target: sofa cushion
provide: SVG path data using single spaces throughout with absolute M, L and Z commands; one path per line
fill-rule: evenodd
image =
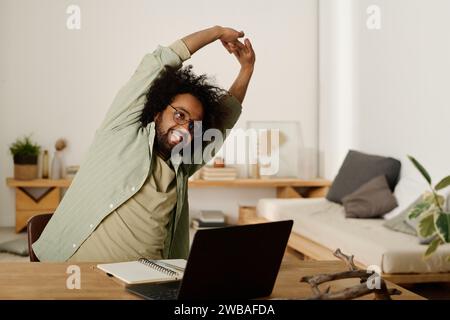
M 430 235 L 424 238 L 420 232 L 420 224 L 423 219 L 427 218 L 432 218 L 433 212 L 432 210 L 439 210 L 435 203 L 435 198 L 431 192 L 425 192 L 422 196 L 417 199 L 411 206 L 407 212 L 405 222 L 410 226 L 416 230 L 419 240 L 421 244 L 430 244 L 438 235 L 436 230 Z M 445 198 L 441 195 L 436 195 L 441 203 L 441 205 L 445 205 Z
M 394 193 L 398 203 L 398 206 L 382 217 L 388 220 L 396 216 L 404 213 L 410 206 L 425 190 L 429 190 L 429 186 L 427 185 L 426 181 L 419 176 L 407 176 L 403 175 L 399 180 L 399 181 L 395 188 Z
M 331 186 L 326 198 L 330 201 L 342 204 L 342 198 L 353 192 L 366 182 L 380 175 L 385 175 L 387 179 L 390 190 L 394 191 L 399 176 L 401 165 L 400 161 L 393 158 L 367 154 L 352 150 L 350 150 L 347 155 L 340 169 Z
M 348 218 L 375 218 L 380 217 L 393 209 L 398 205 L 395 197 L 391 191 L 384 175 L 380 175 L 370 180 L 353 192 L 343 198 L 343 203 L 347 219 Z
M 415 202 L 412 203 L 407 209 L 391 218 L 392 219 L 386 220 L 383 224 L 383 226 L 394 231 L 400 232 L 411 235 L 416 236 L 417 236 L 417 232 L 416 232 L 415 228 L 411 227 L 406 221 L 406 219 L 410 209 L 414 204 L 415 206 Z M 417 202 L 420 198 L 416 200 Z

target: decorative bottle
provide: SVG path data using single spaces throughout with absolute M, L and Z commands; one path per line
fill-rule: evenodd
M 48 179 L 49 177 L 49 161 L 48 150 L 44 150 L 43 157 L 43 161 L 42 166 L 43 164 L 42 171 L 42 178 L 44 179 Z
M 55 180 L 63 178 L 62 177 L 62 171 L 61 173 L 62 168 L 62 164 L 61 159 L 60 152 L 56 151 L 55 150 L 52 162 L 51 171 L 51 179 Z

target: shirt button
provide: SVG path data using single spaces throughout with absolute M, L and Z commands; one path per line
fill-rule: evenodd
M 133 192 L 137 189 L 133 186 L 132 188 L 131 188 L 132 193 Z
M 76 244 L 73 244 L 72 247 L 75 248 L 76 248 Z
M 88 226 L 92 229 L 94 226 L 95 225 L 91 224 Z
M 110 208 L 112 209 L 114 206 L 113 204 L 110 204 L 109 207 Z

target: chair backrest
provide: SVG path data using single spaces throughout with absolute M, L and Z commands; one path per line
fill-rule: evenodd
M 37 240 L 38 240 L 42 232 L 53 215 L 49 213 L 47 214 L 43 214 L 34 216 L 29 219 L 27 223 L 28 246 L 29 250 L 30 260 L 32 262 L 39 262 L 39 260 L 34 253 L 32 248 L 32 244 Z

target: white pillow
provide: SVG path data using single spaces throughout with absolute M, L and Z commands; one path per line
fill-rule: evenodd
M 402 212 L 418 198 L 421 194 L 429 189 L 429 187 L 425 181 L 417 180 L 408 176 L 400 177 L 400 180 L 396 186 L 394 192 L 396 198 L 398 203 L 398 206 L 383 216 L 384 219 L 389 219 L 393 218 Z

